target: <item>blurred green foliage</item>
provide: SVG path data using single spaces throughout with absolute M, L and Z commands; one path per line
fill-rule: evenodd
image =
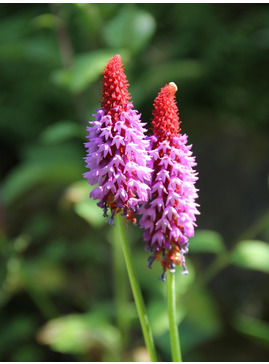
M 179 88 L 177 97 L 182 123 L 182 131 L 188 134 L 198 163 L 201 212 L 195 237 L 191 241 L 187 264 L 191 274 L 183 276 L 177 271 L 177 301 L 184 361 L 267 361 L 269 355 L 268 264 L 269 260 L 268 165 L 269 110 L 268 106 L 269 22 L 269 6 L 265 4 L 92 4 L 0 4 L 0 146 L 1 150 L 0 219 L 0 360 L 5 361 L 143 361 L 148 360 L 131 295 L 121 254 L 114 245 L 112 232 L 94 201 L 88 198 L 91 189 L 83 179 L 85 126 L 99 104 L 101 72 L 110 57 L 119 52 L 122 56 L 134 104 L 150 127 L 152 103 L 160 88 L 167 82 L 175 81 Z M 137 227 L 127 226 L 135 264 L 147 306 L 160 360 L 171 360 L 165 301 L 165 285 L 157 279 L 162 271 L 156 262 L 149 271 L 141 232 Z

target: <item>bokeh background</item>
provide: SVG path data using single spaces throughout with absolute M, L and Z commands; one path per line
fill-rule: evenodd
M 95 202 L 87 198 L 91 187 L 83 180 L 85 127 L 100 102 L 101 72 L 110 57 L 121 53 L 134 104 L 150 127 L 153 100 L 163 85 L 173 80 L 178 86 L 177 96 L 183 132 L 188 134 L 197 162 L 200 211 L 196 236 L 191 240 L 188 258 L 189 276 L 183 276 L 177 271 L 177 304 L 184 361 L 269 361 L 269 231 L 268 186 L 269 124 L 269 8 L 266 4 L 0 4 L 0 146 L 1 150 L 0 215 L 0 361 L 133 361 L 148 360 L 135 310 L 122 256 L 112 229 L 105 221 Z M 171 360 L 165 308 L 165 285 L 158 280 L 162 269 L 156 262 L 149 271 L 141 230 L 137 227 L 128 226 L 131 249 L 151 321 L 160 361 Z

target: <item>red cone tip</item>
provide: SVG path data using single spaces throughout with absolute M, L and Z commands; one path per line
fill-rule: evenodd
M 108 63 L 105 67 L 103 73 L 103 82 L 102 103 L 102 107 L 107 114 L 111 115 L 113 122 L 119 118 L 121 112 L 128 110 L 129 106 L 128 105 L 130 101 L 130 96 L 127 88 L 129 85 L 124 72 L 124 68 L 122 64 L 120 55 L 115 55 L 110 59 Z
M 180 130 L 180 126 L 179 114 L 175 96 L 175 94 L 177 91 L 177 86 L 173 81 L 163 87 L 156 98 L 154 102 L 153 119 L 152 123 L 154 136 L 155 135 L 160 143 L 161 142 L 166 139 L 167 140 L 171 140 L 174 136 L 178 136 Z

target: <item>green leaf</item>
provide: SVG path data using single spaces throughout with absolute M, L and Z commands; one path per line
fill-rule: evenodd
M 132 4 L 121 8 L 117 16 L 112 19 L 106 26 L 104 29 L 104 36 L 109 46 L 117 48 L 128 48 L 135 52 L 140 50 L 147 44 L 154 33 L 156 27 L 155 20 L 151 14 L 141 9 L 139 9 Z
M 74 204 L 74 209 L 77 214 L 88 222 L 92 227 L 98 228 L 104 225 L 106 221 L 106 218 L 104 218 L 102 208 L 98 207 L 96 201 L 89 197 L 90 192 L 94 187 L 90 186 L 86 180 L 82 180 L 77 182 L 76 182 L 69 186 L 65 194 L 65 201 Z
M 118 330 L 107 321 L 107 318 L 97 315 L 93 312 L 92 314 L 72 314 L 54 319 L 49 321 L 38 334 L 38 339 L 41 343 L 46 344 L 52 347 L 52 349 L 62 353 L 79 354 L 85 354 L 90 351 L 96 349 L 103 351 L 108 351 L 113 354 L 119 350 L 120 342 L 120 336 Z
M 45 144 L 54 144 L 62 142 L 70 139 L 76 137 L 83 137 L 85 134 L 85 128 L 78 124 L 74 122 L 67 120 L 63 120 L 49 126 L 44 130 L 42 132 L 41 137 L 40 135 L 41 141 Z
M 74 62 L 70 69 L 63 69 L 56 71 L 52 74 L 52 78 L 55 83 L 68 89 L 74 93 L 79 93 L 86 89 L 90 84 L 94 82 L 100 77 L 103 70 L 105 66 L 111 57 L 118 53 L 121 54 L 123 61 L 127 59 L 127 55 L 126 51 L 121 50 L 120 52 L 109 50 L 104 50 L 102 49 L 87 53 L 76 55 Z
M 96 227 L 100 227 L 104 225 L 106 221 L 106 218 L 104 218 L 102 209 L 96 205 L 96 201 L 95 201 L 87 196 L 87 198 L 83 201 L 77 203 L 74 208 L 76 213 L 81 217 L 87 221 L 91 226 Z
M 54 30 L 58 27 L 57 26 L 61 25 L 62 21 L 59 17 L 49 13 L 46 13 L 39 15 L 32 19 L 32 26 L 36 29 L 44 28 L 48 28 Z
M 232 252 L 231 259 L 232 263 L 244 268 L 249 269 L 257 270 L 265 273 L 269 273 L 269 244 L 262 241 L 254 240 L 246 240 L 238 243 Z
M 187 298 L 185 305 L 187 311 L 186 316 L 184 320 L 181 325 L 181 338 L 182 346 L 185 350 L 189 350 L 194 347 L 213 338 L 216 338 L 220 333 L 222 329 L 222 325 L 218 309 L 215 301 L 213 297 L 210 292 L 205 289 L 201 287 L 195 290 L 191 291 L 191 293 Z
M 190 239 L 189 244 L 190 242 L 189 248 L 191 253 L 195 252 L 199 252 L 216 253 L 216 254 L 221 253 L 225 251 L 225 248 L 223 240 L 220 234 L 214 231 L 208 230 L 197 230 L 193 238 Z
M 268 323 L 248 316 L 240 314 L 238 314 L 233 320 L 233 326 L 240 332 L 244 334 L 261 340 L 267 343 L 268 346 L 269 342 L 269 325 Z
M 22 195 L 38 184 L 61 183 L 65 186 L 66 184 L 76 181 L 83 172 L 83 165 L 81 151 L 76 145 L 69 143 L 65 143 L 67 144 L 45 146 L 39 145 L 34 145 L 26 151 L 25 162 L 11 171 L 2 184 L 2 191 L 4 203 L 9 204 L 13 202 Z

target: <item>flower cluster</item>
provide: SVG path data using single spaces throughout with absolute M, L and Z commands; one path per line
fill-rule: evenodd
M 151 171 L 147 165 L 149 158 L 147 151 L 149 144 L 144 135 L 146 131 L 145 124 L 141 123 L 140 116 L 130 101 L 130 96 L 127 89 L 128 85 L 121 61 L 121 57 L 118 55 L 112 58 L 104 69 L 103 76 L 103 87 L 101 108 L 94 114 L 95 120 L 89 123 L 93 126 L 87 128 L 89 141 L 84 145 L 87 149 L 86 166 L 90 170 L 83 175 L 88 180 L 91 185 L 99 184 L 91 191 L 90 196 L 95 199 L 99 199 L 98 206 L 104 209 L 104 216 L 107 216 L 108 207 L 111 211 L 111 218 L 107 221 L 112 224 L 114 215 L 122 210 L 125 217 L 135 223 L 134 213 L 138 203 L 148 200 L 149 183 Z
M 122 212 L 126 219 L 136 223 L 135 214 L 137 210 L 141 216 L 139 223 L 141 227 L 145 229 L 144 236 L 146 243 L 146 249 L 154 253 L 149 259 L 149 267 L 155 259 L 161 262 L 163 272 L 161 279 L 165 280 L 166 271 L 174 272 L 176 264 L 183 267 L 183 273 L 187 273 L 184 254 L 188 252 L 188 239 L 194 235 L 195 215 L 199 214 L 195 200 L 198 196 L 195 186 L 197 175 L 193 168 L 196 164 L 191 151 L 191 145 L 187 145 L 187 136 L 180 134 L 180 124 L 175 95 L 177 88 L 174 83 L 169 83 L 163 87 L 154 102 L 153 119 L 152 123 L 153 135 L 149 137 L 145 136 L 146 131 L 145 124 L 141 122 L 140 116 L 131 103 L 128 91 L 128 85 L 119 54 L 112 58 L 105 67 L 103 74 L 103 86 L 101 107 L 94 115 L 95 120 L 90 122 L 91 126 L 87 128 L 89 141 L 85 145 L 87 150 L 86 167 L 90 170 L 83 175 L 94 187 L 89 196 L 100 201 L 96 204 L 103 209 L 105 217 L 109 208 L 111 212 L 111 217 L 108 222 L 113 223 L 114 214 Z
M 188 239 L 194 235 L 195 220 L 195 215 L 199 214 L 195 200 L 198 196 L 194 184 L 197 179 L 197 173 L 192 169 L 196 165 L 195 159 L 192 155 L 191 146 L 187 146 L 187 136 L 179 134 L 180 128 L 180 123 L 178 114 L 178 110 L 175 99 L 175 95 L 177 88 L 174 83 L 170 83 L 163 87 L 154 102 L 153 121 L 153 135 L 151 138 L 151 147 L 149 153 L 153 170 L 150 193 L 150 201 L 140 208 L 139 212 L 142 216 L 140 220 L 140 226 L 145 229 L 144 238 L 146 242 L 146 249 L 153 252 L 153 256 L 149 257 L 149 268 L 155 259 L 159 260 L 163 268 L 163 274 L 161 279 L 165 280 L 165 276 L 167 268 L 173 273 L 177 264 L 183 267 L 183 273 L 187 273 L 184 254 L 188 252 Z

